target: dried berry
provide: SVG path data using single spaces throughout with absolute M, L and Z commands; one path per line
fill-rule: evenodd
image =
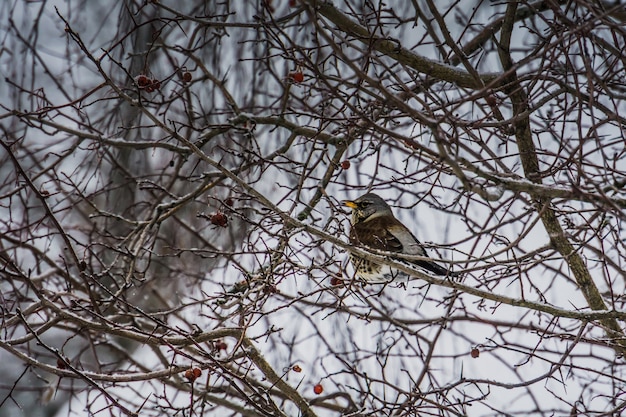
M 218 350 L 227 350 L 228 346 L 226 343 L 221 340 L 217 340 L 215 343 L 215 348 Z
M 212 224 L 222 227 L 226 227 L 228 223 L 228 219 L 226 215 L 225 214 L 221 212 L 217 212 L 211 216 L 210 220 Z
M 230 197 L 228 197 L 224 202 L 224 204 L 230 207 L 232 207 L 234 203 L 234 200 Z
M 137 85 L 140 87 L 145 87 L 152 83 L 151 82 L 146 75 L 140 75 L 136 77 L 136 79 Z
M 485 92 L 484 98 L 488 105 L 492 107 L 496 106 L 498 102 L 497 96 L 492 89 L 487 89 Z
M 474 358 L 478 358 L 480 354 L 480 352 L 478 348 L 473 348 L 470 353 L 471 357 Z
M 291 79 L 296 83 L 300 83 L 304 80 L 304 76 L 302 72 L 303 71 L 293 71 L 295 72 L 291 72 L 288 74 L 290 79 Z
M 191 369 L 189 369 L 185 371 L 184 375 L 186 379 L 190 382 L 194 382 L 196 378 L 194 375 L 193 370 Z
M 333 276 L 332 276 L 330 280 L 331 287 L 332 286 L 338 286 L 343 284 L 343 280 L 342 279 L 341 274 L 337 274 Z
M 183 82 L 188 83 L 192 81 L 192 74 L 189 72 L 185 72 L 182 74 L 182 78 Z
M 302 370 L 300 366 L 296 364 L 292 368 L 293 371 L 298 373 L 302 372 Z

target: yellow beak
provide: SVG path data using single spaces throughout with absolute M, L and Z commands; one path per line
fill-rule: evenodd
M 343 202 L 342 200 L 343 205 L 348 207 L 352 209 L 353 209 L 357 208 L 357 204 L 353 201 L 348 200 L 344 200 Z

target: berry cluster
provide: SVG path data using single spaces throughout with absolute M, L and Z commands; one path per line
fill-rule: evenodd
M 161 85 L 160 80 L 148 78 L 146 75 L 141 74 L 136 77 L 135 80 L 139 88 L 144 90 L 149 93 L 154 91 L 160 89 Z
M 195 368 L 185 371 L 184 375 L 185 377 L 188 381 L 193 383 L 195 380 L 201 376 L 202 372 L 199 368 Z

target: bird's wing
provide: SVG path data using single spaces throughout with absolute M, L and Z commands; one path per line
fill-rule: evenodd
M 389 239 L 397 242 L 401 249 L 398 251 L 410 255 L 427 256 L 425 249 L 417 239 L 405 226 L 399 222 L 387 227 Z
M 352 229 L 350 238 L 352 243 L 364 245 L 379 250 L 425 256 L 425 250 L 407 228 L 395 219 L 383 218 L 375 218 L 368 221 L 354 225 Z
M 376 249 L 392 252 L 404 253 L 408 255 L 428 256 L 425 249 L 413 234 L 401 223 L 397 219 L 381 218 L 375 218 L 365 222 L 353 225 L 350 235 L 350 242 L 356 245 L 362 245 Z M 439 275 L 449 275 L 447 269 L 429 260 L 420 260 L 411 262 L 424 268 L 429 271 Z
M 404 253 L 408 255 L 415 255 L 428 257 L 425 249 L 413 234 L 403 224 L 396 220 L 396 222 L 387 225 L 388 237 L 385 239 L 389 242 L 394 242 L 394 245 L 401 248 L 398 252 Z M 421 260 L 417 261 L 412 261 L 412 263 L 416 264 L 437 275 L 448 275 L 449 273 L 447 269 L 432 261 L 428 260 Z
M 401 242 L 405 249 L 404 253 L 411 255 L 415 255 L 428 257 L 425 249 L 421 244 L 410 232 L 404 225 L 400 224 L 389 228 L 390 232 Z M 448 275 L 455 276 L 455 274 L 438 264 L 430 260 L 420 260 L 411 262 L 437 275 L 444 276 Z

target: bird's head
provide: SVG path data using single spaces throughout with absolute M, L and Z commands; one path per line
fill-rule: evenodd
M 354 224 L 364 222 L 383 215 L 392 215 L 391 209 L 387 203 L 379 196 L 373 193 L 368 193 L 354 200 L 344 200 L 342 204 L 352 209 L 352 214 L 351 223 Z

